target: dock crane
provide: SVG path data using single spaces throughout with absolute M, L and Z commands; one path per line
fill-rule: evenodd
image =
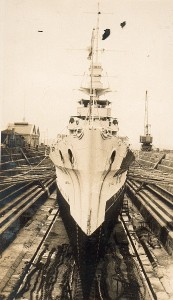
M 145 109 L 144 126 L 144 135 L 142 136 L 140 136 L 141 150 L 144 151 L 152 151 L 152 144 L 153 138 L 150 133 L 151 125 L 148 124 L 148 97 L 147 92 L 146 90 L 145 103 Z

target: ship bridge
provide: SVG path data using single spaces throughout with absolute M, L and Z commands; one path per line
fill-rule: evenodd
M 81 100 L 77 102 L 81 105 L 77 108 L 77 115 L 75 116 L 71 116 L 69 122 L 68 128 L 70 134 L 80 134 L 86 126 L 91 126 L 95 128 L 104 128 L 111 135 L 116 135 L 119 129 L 118 126 L 118 122 L 117 118 L 115 118 L 111 117 L 111 108 L 110 106 L 111 102 L 107 100 L 100 100 L 102 99 L 96 100 L 96 99 L 92 102 L 88 99 L 81 99 Z
M 111 102 L 107 100 L 96 100 L 96 99 L 91 102 L 90 100 L 81 99 L 78 103 L 80 104 L 80 107 L 77 108 L 77 115 L 85 118 L 89 116 L 88 115 L 92 116 L 92 118 L 98 118 L 100 119 L 107 118 L 111 117 L 111 108 L 110 106 Z

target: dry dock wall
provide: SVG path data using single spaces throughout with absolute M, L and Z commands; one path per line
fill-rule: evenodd
M 173 255 L 173 216 L 170 218 L 168 211 L 164 212 L 161 204 L 155 206 L 154 201 L 146 197 L 136 190 L 135 186 L 133 186 L 133 183 L 130 179 L 128 184 L 127 182 L 127 191 L 129 195 L 133 200 L 133 202 L 140 212 L 148 224 L 151 229 L 156 235 L 159 239 L 169 254 Z M 153 151 L 149 152 L 144 152 L 140 151 L 136 156 L 136 161 L 139 168 L 148 172 L 148 176 L 153 169 L 157 170 L 157 174 L 161 174 L 172 181 L 173 181 L 173 151 L 168 153 L 164 152 L 157 152 Z M 169 193 L 171 197 L 170 202 L 172 201 L 173 189 L 173 183 L 168 183 L 166 188 Z

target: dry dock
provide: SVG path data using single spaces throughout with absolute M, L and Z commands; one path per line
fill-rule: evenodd
M 10 184 L 9 175 L 5 176 L 1 167 L 1 176 L 3 176 L 4 184 L 1 188 L 0 209 L 1 250 L 0 265 L 0 299 L 40 299 L 83 300 L 79 274 L 73 257 L 73 253 L 58 209 L 56 196 L 54 170 L 46 159 L 40 157 L 36 164 L 40 168 L 27 172 L 31 169 L 26 159 L 24 168 L 27 175 L 19 183 L 17 170 L 13 170 L 13 179 Z M 161 158 L 155 155 L 143 154 L 142 158 L 138 159 L 129 171 L 127 185 L 127 191 L 120 216 L 108 243 L 105 256 L 101 259 L 98 265 L 90 294 L 90 300 L 110 300 L 119 299 L 124 300 L 133 299 L 156 299 L 160 300 L 173 299 L 173 286 L 172 282 L 173 266 L 172 254 L 173 250 L 172 233 L 173 215 L 172 172 L 170 162 L 166 177 L 165 170 L 159 169 L 161 165 L 168 160 L 167 156 Z M 43 170 L 46 170 L 47 178 L 43 179 Z M 37 181 L 35 176 L 40 177 Z M 43 165 L 38 163 L 44 161 Z

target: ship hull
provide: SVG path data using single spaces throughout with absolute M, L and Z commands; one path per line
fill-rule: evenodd
M 115 136 L 104 136 L 100 128 L 87 127 L 82 130 L 82 135 L 78 136 L 70 135 L 62 137 L 55 146 L 52 147 L 50 156 L 56 167 L 58 194 L 58 201 L 61 215 L 73 249 L 75 260 L 78 266 L 84 298 L 83 299 L 89 299 L 90 291 L 95 273 L 96 267 L 100 258 L 104 255 L 106 245 L 117 219 L 122 205 L 127 171 L 129 164 L 133 157 L 126 144 L 122 138 Z
M 89 236 L 93 234 L 103 223 L 105 219 L 106 202 L 115 195 L 124 185 L 126 179 L 127 165 L 122 168 L 122 163 L 128 155 L 127 146 L 119 137 L 103 138 L 100 129 L 86 128 L 83 132 L 83 137 L 81 138 L 70 136 L 65 137 L 60 141 L 57 144 L 55 148 L 51 153 L 51 158 L 56 166 L 57 182 L 59 190 L 70 207 L 70 213 L 83 232 Z
M 116 223 L 120 212 L 124 195 L 124 185 L 116 194 L 107 201 L 106 206 L 105 215 L 105 219 L 103 223 L 97 229 L 93 234 L 89 236 L 84 233 L 71 215 L 70 210 L 70 206 L 64 198 L 58 189 L 58 193 L 57 197 L 61 215 L 63 221 L 71 244 L 73 249 L 75 260 L 78 266 L 82 287 L 83 295 L 83 299 L 89 299 L 90 292 L 93 281 L 95 274 L 96 268 L 100 258 L 104 256 L 105 250 L 108 243 L 109 238 Z

